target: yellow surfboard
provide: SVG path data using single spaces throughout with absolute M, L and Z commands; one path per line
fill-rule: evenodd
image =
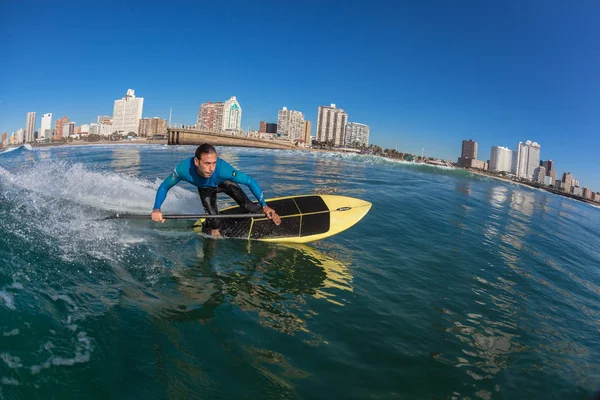
M 270 199 L 266 200 L 267 204 L 276 211 L 281 218 L 281 223 L 278 227 L 270 220 L 266 218 L 241 218 L 221 219 L 220 233 L 225 237 L 276 242 L 301 243 L 312 242 L 326 238 L 346 230 L 362 219 L 370 209 L 372 204 L 366 201 L 346 196 L 332 195 L 305 195 Z M 194 224 L 194 231 L 201 233 L 209 233 L 203 217 Z M 240 207 L 235 206 L 221 210 L 219 214 L 239 214 L 244 212 Z

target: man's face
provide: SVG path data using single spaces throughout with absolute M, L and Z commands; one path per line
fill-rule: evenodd
M 205 178 L 210 178 L 212 175 L 216 167 L 217 156 L 216 153 L 203 153 L 200 159 L 194 157 L 195 166 L 196 164 L 198 174 Z

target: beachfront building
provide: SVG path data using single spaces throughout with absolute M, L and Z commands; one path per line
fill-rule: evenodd
M 143 137 L 150 137 L 156 134 L 166 134 L 167 132 L 168 121 L 164 119 L 157 117 L 151 118 L 144 118 L 139 121 L 139 135 Z
M 524 145 L 521 141 L 518 143 L 516 152 L 513 155 L 513 164 L 512 171 L 517 177 L 532 180 L 535 168 L 539 167 L 540 161 L 540 153 L 541 147 L 538 143 L 527 140 Z
M 239 135 L 243 134 L 243 130 L 241 129 L 242 109 L 240 105 L 235 96 L 233 96 L 223 104 L 223 119 L 222 132 L 227 133 L 234 135 Z
M 115 100 L 113 112 L 113 130 L 123 135 L 138 134 L 139 125 L 139 121 L 142 117 L 144 98 L 139 98 L 135 96 L 135 91 L 132 89 L 128 89 L 126 95 L 119 100 Z
M 561 184 L 560 189 L 567 193 L 571 193 L 571 189 L 573 185 L 573 176 L 572 174 L 567 172 L 568 173 L 563 173 L 562 181 Z
M 503 172 L 511 172 L 512 162 L 512 151 L 506 147 L 498 146 L 492 146 L 491 150 L 491 154 L 489 168 L 490 171 Z
M 302 139 L 307 147 L 311 145 L 311 121 L 304 121 L 303 128 Z
M 276 134 L 277 132 L 277 124 L 275 123 L 269 123 L 265 121 L 260 121 L 260 128 L 259 132 L 262 133 L 267 133 Z
M 20 144 L 24 143 L 25 137 L 25 130 L 21 128 L 17 130 L 15 134 L 15 140 L 14 138 L 15 144 Z
M 320 142 L 332 142 L 336 146 L 343 146 L 345 142 L 345 133 L 348 115 L 343 109 L 336 108 L 336 104 L 332 104 L 329 106 L 319 106 L 318 109 L 317 125 L 316 130 L 316 140 Z
M 477 142 L 470 140 L 463 140 L 462 142 L 461 157 L 458 158 L 458 163 L 460 166 L 479 169 L 486 170 L 488 169 L 488 163 L 481 160 L 477 160 L 478 146 Z
M 55 121 L 54 130 L 54 135 L 53 140 L 58 140 L 62 139 L 64 130 L 64 126 L 69 124 L 70 120 L 66 116 L 62 116 L 64 117 L 60 118 Z
M 577 186 L 575 186 L 571 188 L 571 193 L 577 196 L 582 197 L 583 195 L 583 189 Z
M 370 127 L 367 125 L 354 122 L 348 122 L 346 126 L 346 130 L 345 145 L 348 147 L 352 147 L 356 145 L 360 146 L 361 145 L 368 146 L 369 143 Z
M 52 113 L 47 113 L 42 115 L 41 124 L 40 131 L 39 129 L 38 136 L 38 140 L 48 139 L 52 139 Z
M 203 103 L 200 107 L 198 115 L 197 124 L 198 129 L 206 132 L 217 133 L 221 132 L 223 122 L 224 102 L 206 102 L 208 103 Z
M 542 160 L 541 162 L 540 160 L 540 165 L 545 167 L 546 169 L 546 176 L 551 178 L 549 182 L 554 182 L 556 179 L 556 173 L 554 163 L 552 160 Z
M 535 168 L 533 177 L 533 181 L 538 183 L 542 185 L 545 183 L 546 171 L 545 167 L 541 166 L 537 166 L 539 167 Z
M 35 126 L 36 120 L 36 113 L 34 112 L 28 112 L 27 115 L 25 134 L 25 142 L 30 143 L 34 141 Z
M 287 107 L 283 107 L 282 110 L 278 110 L 277 137 L 284 140 L 299 140 L 302 138 L 304 123 L 304 116 L 302 112 L 293 110 L 288 110 Z

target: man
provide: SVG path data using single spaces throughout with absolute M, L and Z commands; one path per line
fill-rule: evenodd
M 239 206 L 251 213 L 258 212 L 261 208 L 265 215 L 277 225 L 281 222 L 280 218 L 272 208 L 268 207 L 264 200 L 261 188 L 253 178 L 233 168 L 230 164 L 218 157 L 215 148 L 211 145 L 206 143 L 199 146 L 195 152 L 195 156 L 185 160 L 177 166 L 172 174 L 164 180 L 157 191 L 152 217 L 152 221 L 165 222 L 160 208 L 165 199 L 169 189 L 182 180 L 190 183 L 198 188 L 199 195 L 204 208 L 208 214 L 217 215 L 218 211 L 216 203 L 217 193 L 224 192 L 234 199 Z M 243 190 L 239 187 L 238 183 L 247 185 L 258 200 L 260 206 L 252 203 Z M 208 222 L 210 226 L 212 235 L 220 236 L 219 228 L 220 224 L 220 219 L 209 219 Z

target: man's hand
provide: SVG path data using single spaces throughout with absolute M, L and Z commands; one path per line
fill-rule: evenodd
M 165 221 L 161 212 L 160 209 L 155 209 L 154 211 L 153 209 L 151 216 L 153 221 L 157 222 L 161 222 L 164 223 Z
M 266 214 L 267 218 L 271 219 L 276 225 L 280 225 L 281 221 L 281 220 L 277 213 L 271 208 L 267 206 L 266 206 L 264 207 L 263 208 L 263 212 Z
M 211 231 L 211 235 L 214 236 L 221 236 L 219 229 L 212 229 Z

